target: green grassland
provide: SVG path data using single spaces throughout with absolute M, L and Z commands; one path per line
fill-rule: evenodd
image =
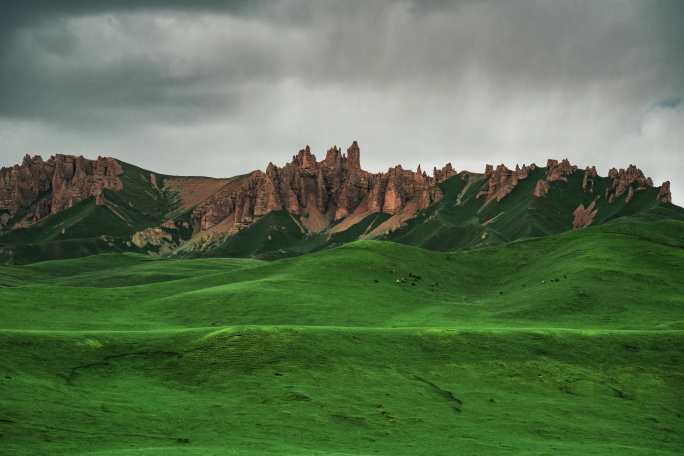
M 359 241 L 311 254 L 273 261 L 227 258 L 179 259 L 117 253 L 15 266 L 0 266 L 0 454 L 161 455 L 455 455 L 679 455 L 684 449 L 684 222 L 655 216 L 622 219 L 583 230 L 447 253 L 386 241 Z

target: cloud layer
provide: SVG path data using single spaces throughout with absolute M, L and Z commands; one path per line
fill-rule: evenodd
M 657 182 L 671 178 L 676 202 L 684 200 L 684 29 L 684 2 L 579 1 L 573 2 L 416 1 L 332 2 L 325 1 L 235 2 L 204 1 L 188 2 L 155 0 L 114 2 L 94 1 L 55 2 L 46 0 L 10 3 L 0 21 L 0 164 L 14 164 L 24 153 L 68 153 L 115 156 L 161 172 L 183 174 L 232 175 L 263 167 L 269 161 L 282 162 L 307 142 L 320 154 L 330 145 L 360 140 L 363 165 L 377 170 L 396 164 L 430 166 L 451 160 L 457 168 L 479 170 L 487 162 L 544 162 L 547 157 L 568 157 L 579 165 L 596 164 L 605 173 L 609 167 L 636 163 Z

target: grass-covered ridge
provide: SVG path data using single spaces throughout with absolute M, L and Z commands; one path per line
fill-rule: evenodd
M 447 251 L 457 248 L 499 244 L 521 239 L 561 233 L 572 229 L 575 209 L 582 203 L 586 208 L 596 199 L 597 214 L 592 223 L 596 226 L 627 217 L 642 216 L 651 219 L 667 219 L 684 220 L 684 209 L 673 204 L 662 204 L 657 201 L 658 188 L 650 188 L 637 191 L 631 200 L 627 202 L 627 194 L 623 194 L 610 203 L 602 196 L 612 182 L 610 178 L 597 177 L 594 192 L 585 192 L 581 186 L 586 171 L 577 171 L 568 177 L 568 182 L 561 181 L 551 182 L 548 194 L 541 198 L 533 197 L 534 188 L 537 181 L 545 177 L 547 168 L 537 167 L 527 178 L 521 181 L 510 194 L 500 201 L 492 200 L 488 202 L 478 193 L 487 188 L 488 181 L 481 176 L 463 172 L 439 184 L 444 198 L 392 233 L 387 234 L 384 238 L 429 249 Z
M 627 219 L 583 230 L 471 250 L 437 252 L 391 242 L 361 241 L 313 254 L 269 262 L 251 259 L 162 259 L 136 254 L 110 254 L 16 266 L 0 266 L 0 454 L 115 455 L 290 455 L 441 454 L 679 455 L 684 447 L 684 279 L 684 221 Z

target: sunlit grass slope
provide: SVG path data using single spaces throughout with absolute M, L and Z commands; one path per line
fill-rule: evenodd
M 684 222 L 668 220 L 650 221 L 633 219 L 564 234 L 467 251 L 435 252 L 390 242 L 364 241 L 309 255 L 271 262 L 245 259 L 159 259 L 133 254 L 112 254 L 0 268 L 0 454 L 14 455 L 442 455 L 680 455 L 684 445 Z
M 580 231 L 508 244 L 504 246 L 443 253 L 388 242 L 362 241 L 320 253 L 272 262 L 244 259 L 157 260 L 143 255 L 113 254 L 0 268 L 0 320 L 4 329 L 101 330 L 164 329 L 234 325 L 296 325 L 385 327 L 526 327 L 644 329 L 684 329 L 684 222 L 670 221 L 614 223 Z

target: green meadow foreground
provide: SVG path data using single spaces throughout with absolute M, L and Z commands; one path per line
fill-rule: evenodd
M 518 455 L 680 455 L 684 447 L 684 222 L 631 220 L 495 247 L 450 252 L 434 252 L 389 242 L 361 241 L 310 255 L 270 262 L 246 259 L 160 259 L 134 254 L 112 254 L 0 268 L 0 455 L 162 455 Z

